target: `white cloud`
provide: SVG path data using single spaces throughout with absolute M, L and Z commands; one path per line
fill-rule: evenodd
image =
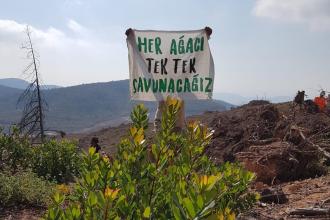
M 7 32 L 14 33 L 19 31 L 23 31 L 26 27 L 26 25 L 24 24 L 20 24 L 12 20 L 0 20 L 0 28 L 2 31 L 3 32 Z
M 70 29 L 75 32 L 77 33 L 81 33 L 86 32 L 86 28 L 84 27 L 80 24 L 74 20 L 70 19 L 67 24 L 67 25 L 69 28 Z
M 253 14 L 259 17 L 264 17 L 279 21 L 304 24 L 308 26 L 311 30 L 323 31 L 321 30 L 330 30 L 330 0 L 256 0 L 255 6 L 253 10 Z
M 90 29 L 73 20 L 68 20 L 67 26 L 74 34 L 52 27 L 41 29 L 33 26 L 29 26 L 32 33 L 32 39 L 36 49 L 40 54 L 41 72 L 46 83 L 65 85 L 79 84 L 84 82 L 107 81 L 126 78 L 128 77 L 123 73 L 127 72 L 127 51 L 124 38 L 114 39 L 107 38 L 107 40 L 103 40 L 97 36 L 96 31 Z M 25 57 L 25 51 L 20 49 L 21 44 L 26 42 L 26 36 L 24 32 L 26 29 L 26 24 L 11 20 L 0 20 L 0 78 L 9 77 L 20 77 L 22 71 L 26 65 L 26 60 L 21 59 Z M 111 65 L 109 61 L 118 64 L 117 66 Z
M 0 20 L 0 39 L 2 43 L 15 43 L 20 42 L 18 41 L 24 42 L 26 37 L 25 33 L 27 25 L 28 24 L 21 23 L 11 20 Z M 51 46 L 58 46 L 62 44 L 63 40 L 67 40 L 67 38 L 63 32 L 55 28 L 51 27 L 45 30 L 38 29 L 32 26 L 29 26 L 29 28 L 32 33 L 34 40 L 44 45 Z

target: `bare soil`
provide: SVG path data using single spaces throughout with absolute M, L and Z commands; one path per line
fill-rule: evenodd
M 45 208 L 27 207 L 14 207 L 10 208 L 6 208 L 5 210 L 0 209 L 0 219 L 9 220 L 35 220 L 40 219 L 43 215 L 45 211 Z

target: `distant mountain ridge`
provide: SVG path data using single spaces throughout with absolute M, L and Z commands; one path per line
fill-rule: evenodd
M 129 94 L 129 80 L 122 80 L 120 81 L 114 81 L 103 83 L 94 83 L 68 87 L 64 87 L 55 89 L 43 90 L 43 94 L 48 104 L 48 110 L 46 113 L 46 128 L 53 130 L 62 130 L 66 132 L 77 132 L 101 129 L 104 127 L 115 126 L 121 123 L 128 121 L 130 112 L 133 106 L 139 102 L 130 101 Z M 7 127 L 18 122 L 21 116 L 22 107 L 17 107 L 17 102 L 18 98 L 23 91 L 22 89 L 12 88 L 0 85 L 0 126 Z M 230 108 L 234 105 L 218 100 L 200 100 L 196 101 L 186 101 L 186 115 L 200 114 L 206 111 L 222 111 Z M 156 109 L 156 102 L 144 102 L 150 113 L 151 120 Z
M 25 89 L 30 83 L 27 81 L 21 79 L 15 78 L 3 78 L 5 79 L 0 79 L 0 85 L 12 88 L 21 89 Z M 53 85 L 42 85 L 42 89 L 48 89 L 61 88 L 61 86 Z
M 278 103 L 292 101 L 293 97 L 287 96 L 281 96 L 263 97 L 248 97 L 242 96 L 238 94 L 232 93 L 227 93 L 221 92 L 223 93 L 215 93 L 213 94 L 213 98 L 220 100 L 222 100 L 238 106 L 245 104 L 253 100 L 256 100 L 265 99 L 273 103 Z

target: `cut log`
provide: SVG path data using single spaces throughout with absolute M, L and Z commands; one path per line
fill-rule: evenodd
M 309 216 L 325 216 L 329 215 L 330 217 L 330 209 L 318 208 L 300 208 L 293 210 L 288 214 L 292 215 Z

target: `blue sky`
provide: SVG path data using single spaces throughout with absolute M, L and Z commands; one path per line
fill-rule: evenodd
M 29 23 L 34 33 L 33 39 L 40 55 L 40 69 L 44 83 L 51 84 L 68 85 L 124 79 L 128 79 L 128 69 L 127 50 L 124 32 L 129 27 L 140 29 L 178 30 L 199 29 L 208 26 L 214 28 L 210 43 L 215 62 L 216 77 L 214 92 L 230 92 L 248 96 L 269 96 L 292 95 L 299 89 L 304 89 L 313 96 L 322 87 L 330 91 L 330 0 L 217 0 L 151 1 L 59 0 L 55 1 L 35 0 L 24 1 L 10 0 L 1 2 L 0 13 L 0 78 L 11 77 L 25 78 L 22 74 L 26 61 L 20 46 L 24 39 L 24 26 Z

